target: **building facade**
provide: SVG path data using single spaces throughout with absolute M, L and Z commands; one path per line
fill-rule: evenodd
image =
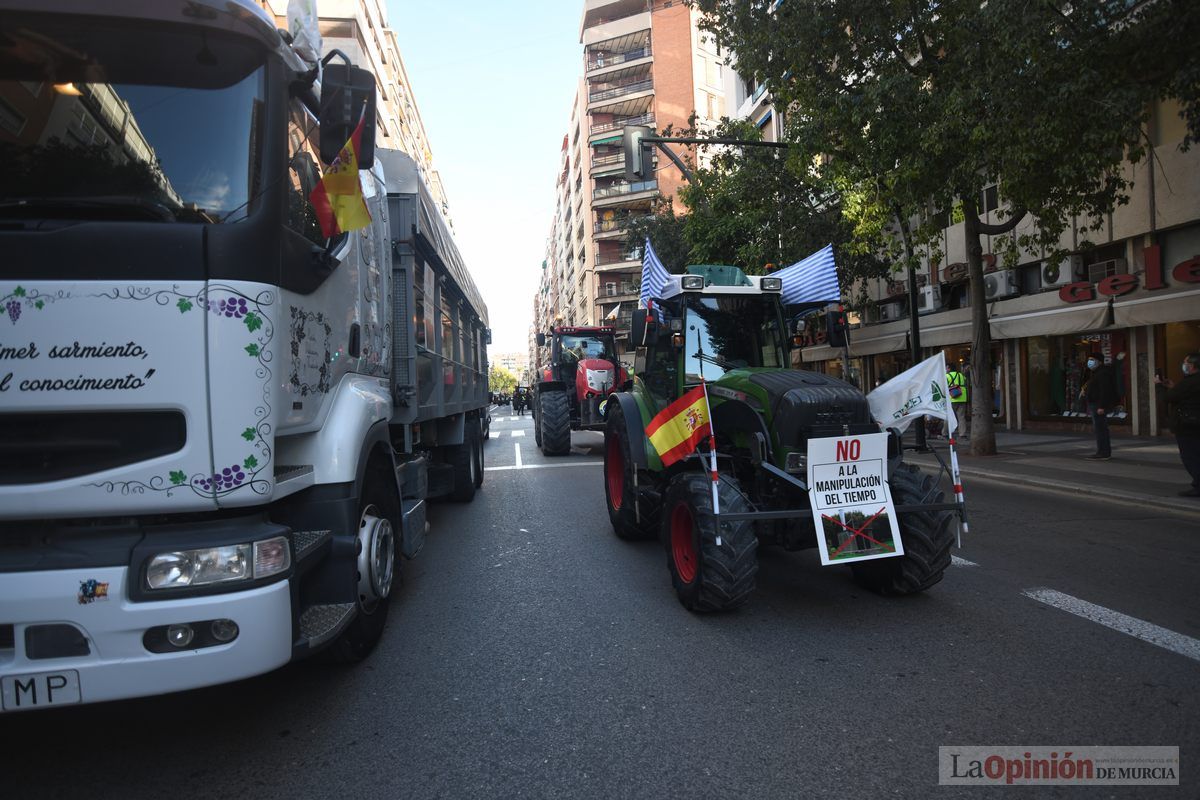
M 453 226 L 443 182 L 435 167 L 431 148 L 401 56 L 396 34 L 389 26 L 384 0 L 321 0 L 319 5 L 321 34 L 324 53 L 336 48 L 345 53 L 355 65 L 368 69 L 375 75 L 377 83 L 377 146 L 403 151 L 413 158 L 448 224 Z M 264 9 L 275 16 L 278 27 L 287 30 L 287 0 L 258 0 Z
M 1096 221 L 1079 219 L 1058 244 L 1071 255 L 1055 263 L 1043 252 L 1021 249 L 1013 259 L 1009 237 L 983 236 L 988 321 L 992 342 L 989 354 L 971 353 L 971 309 L 968 304 L 964 226 L 950 209 L 936 249 L 923 252 L 918 273 L 920 340 L 925 357 L 942 349 L 948 362 L 991 373 L 991 396 L 971 401 L 987 403 L 1001 428 L 1029 430 L 1076 429 L 1091 424 L 1078 396 L 1087 379 L 1086 356 L 1095 354 L 1114 366 L 1123 383 L 1124 399 L 1112 417 L 1114 431 L 1140 435 L 1163 434 L 1167 420 L 1162 391 L 1153 381 L 1157 373 L 1178 381 L 1184 354 L 1200 351 L 1200 152 L 1178 148 L 1186 129 L 1177 104 L 1168 102 L 1155 107 L 1149 133 L 1154 148 L 1147 160 L 1125 166 L 1133 185 L 1129 202 L 1099 221 L 1102 229 L 1082 234 L 1077 229 Z M 849 378 L 867 390 L 910 366 L 906 274 L 896 274 L 893 280 L 876 282 L 867 288 L 876 305 L 870 319 L 851 331 Z M 802 353 L 805 368 L 842 374 L 840 352 L 821 344 L 819 333 Z M 1000 222 L 1004 208 L 993 188 L 980 198 L 988 222 Z M 1032 219 L 1019 224 L 1016 234 L 1032 232 Z
M 583 60 L 582 74 L 572 108 L 557 185 L 557 203 L 542 281 L 535 304 L 534 330 L 544 330 L 556 322 L 583 325 L 613 324 L 621 338 L 627 338 L 630 318 L 637 304 L 642 252 L 625 241 L 630 221 L 652 213 L 655 200 L 674 197 L 685 178 L 666 158 L 659 161 L 653 178 L 635 182 L 626 181 L 621 141 L 625 125 L 644 125 L 660 131 L 667 127 L 686 128 L 694 112 L 701 127 L 725 115 L 725 60 L 716 44 L 698 29 L 699 14 L 678 0 L 584 0 L 580 30 Z

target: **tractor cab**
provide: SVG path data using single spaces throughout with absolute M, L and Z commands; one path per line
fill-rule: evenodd
M 550 345 L 550 359 L 540 370 L 533 403 L 536 441 L 546 455 L 561 455 L 569 451 L 571 430 L 601 430 L 604 425 L 605 401 L 610 394 L 620 389 L 629 379 L 618 358 L 615 341 L 615 329 L 609 326 L 558 326 L 551 329 L 549 338 L 544 334 L 537 334 L 538 346 Z

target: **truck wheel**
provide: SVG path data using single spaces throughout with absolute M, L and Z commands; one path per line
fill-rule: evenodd
M 455 502 L 470 502 L 473 498 L 480 480 L 481 471 L 477 451 L 482 449 L 479 441 L 477 428 L 466 421 L 463 444 L 444 447 L 446 462 L 453 466 L 454 488 L 449 498 Z
M 757 540 L 752 522 L 718 522 L 713 513 L 711 480 L 703 474 L 687 473 L 674 477 L 667 490 L 661 521 L 662 537 L 666 545 L 668 567 L 680 602 L 691 611 L 722 611 L 739 607 L 747 601 L 755 586 Z M 750 510 L 739 488 L 730 478 L 722 477 L 718 486 L 722 512 L 737 513 Z
M 382 635 L 387 619 L 392 587 L 398 583 L 401 561 L 396 556 L 397 538 L 401 529 L 400 506 L 394 480 L 388 485 L 387 470 L 377 469 L 369 473 L 360 500 L 358 540 L 358 558 L 356 574 L 357 612 L 355 617 L 328 650 L 328 655 L 333 662 L 352 663 L 363 660 L 372 650 Z
M 605 430 L 604 468 L 606 503 L 611 524 L 618 538 L 629 540 L 640 540 L 654 537 L 658 529 L 660 512 L 658 504 L 643 497 L 639 505 L 641 519 L 640 524 L 635 506 L 635 489 L 633 481 L 633 466 L 623 410 L 614 402 L 614 407 L 609 414 Z
M 486 437 L 486 432 L 480 436 L 475 445 L 476 469 L 474 480 L 474 485 L 477 490 L 482 486 L 484 478 L 484 460 L 485 456 L 484 451 L 483 442 Z
M 903 595 L 921 592 L 938 583 L 951 562 L 950 550 L 954 542 L 953 513 L 949 511 L 932 511 L 899 515 L 898 520 L 904 555 L 897 557 L 873 560 L 850 564 L 854 579 L 865 588 L 884 595 Z M 889 480 L 894 502 L 899 506 L 942 502 L 944 494 L 938 487 L 933 476 L 922 473 L 915 465 L 901 464 Z
M 562 391 L 546 391 L 539 393 L 539 410 L 536 416 L 540 435 L 540 444 L 543 454 L 547 456 L 565 455 L 569 453 L 571 444 L 570 409 L 566 393 Z

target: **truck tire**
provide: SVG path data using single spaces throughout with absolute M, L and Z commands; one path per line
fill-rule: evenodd
M 445 459 L 453 468 L 454 487 L 449 497 L 454 502 L 466 503 L 472 500 L 475 494 L 481 472 L 477 451 L 482 449 L 478 437 L 478 429 L 467 420 L 464 430 L 464 440 L 462 444 L 444 447 Z
M 487 436 L 487 432 L 483 431 L 480 435 L 476 443 L 475 451 L 476 463 L 476 471 L 474 481 L 474 485 L 476 489 L 481 488 L 484 478 L 485 455 L 483 443 Z
M 711 480 L 705 474 L 685 473 L 674 477 L 667 490 L 662 511 L 661 530 L 667 553 L 667 563 L 678 598 L 691 611 L 723 611 L 737 608 L 745 603 L 754 589 L 757 570 L 757 540 L 753 523 L 746 521 L 718 521 L 713 513 Z M 746 512 L 750 509 L 739 488 L 730 478 L 722 477 L 718 488 L 722 511 L 729 513 Z M 721 544 L 716 544 L 719 533 Z
M 355 663 L 363 660 L 376 645 L 385 628 L 393 587 L 399 584 L 402 559 L 397 557 L 396 540 L 401 530 L 401 514 L 398 490 L 393 479 L 389 485 L 388 472 L 382 469 L 369 469 L 359 501 L 359 563 L 356 575 L 357 611 L 355 617 L 326 651 L 329 660 L 342 663 Z
M 883 595 L 905 595 L 921 592 L 938 583 L 951 563 L 951 549 L 955 540 L 952 511 L 931 511 L 898 515 L 898 525 L 905 553 L 901 556 L 850 564 L 855 581 L 865 588 Z M 907 505 L 942 502 L 944 495 L 933 476 L 922 473 L 915 465 L 901 464 L 889 480 L 893 501 L 898 505 Z
M 635 509 L 635 489 L 633 479 L 633 465 L 624 414 L 619 405 L 615 403 L 608 416 L 605 429 L 604 471 L 606 503 L 611 524 L 616 535 L 623 540 L 638 540 L 654 538 L 658 531 L 661 509 L 658 503 L 643 496 Z
M 557 456 L 569 454 L 571 445 L 571 428 L 569 403 L 565 391 L 541 391 L 538 396 L 539 410 L 536 415 L 542 453 L 547 456 Z

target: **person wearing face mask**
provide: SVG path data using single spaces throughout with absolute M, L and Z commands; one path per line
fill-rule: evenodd
M 1113 368 L 1105 364 L 1098 355 L 1093 354 L 1087 358 L 1087 367 L 1090 373 L 1084 392 L 1094 427 L 1097 449 L 1095 453 L 1085 457 L 1090 460 L 1109 460 L 1111 456 L 1111 444 L 1108 420 L 1108 414 L 1120 401 L 1122 393 Z
M 1192 486 L 1178 494 L 1182 496 L 1200 498 L 1200 353 L 1192 353 L 1186 356 L 1182 364 L 1183 379 L 1177 382 L 1156 375 L 1156 382 L 1167 387 L 1166 401 L 1170 407 L 1170 427 L 1176 437 L 1181 459 L 1191 478 Z

